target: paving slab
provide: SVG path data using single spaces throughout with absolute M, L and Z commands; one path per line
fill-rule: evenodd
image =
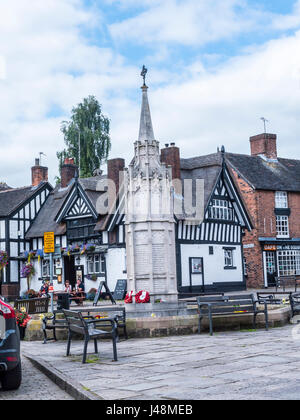
M 100 356 L 92 354 L 93 346 L 89 346 L 88 364 L 81 364 L 83 341 L 73 341 L 71 349 L 71 355 L 66 358 L 66 342 L 61 341 L 44 344 L 37 342 L 22 342 L 22 350 L 24 354 L 41 361 L 47 366 L 54 369 L 72 382 L 100 399 L 116 400 L 183 400 L 216 399 L 233 400 L 260 399 L 264 400 L 277 399 L 300 399 L 300 341 L 293 339 L 292 325 L 267 331 L 222 332 L 211 337 L 207 334 L 201 334 L 143 339 L 132 339 L 118 342 L 118 362 L 112 361 L 112 346 L 110 341 L 102 341 L 99 346 Z

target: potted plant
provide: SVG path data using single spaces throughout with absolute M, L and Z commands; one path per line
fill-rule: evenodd
M 26 309 L 24 308 L 19 309 L 21 310 L 15 310 L 16 320 L 17 324 L 19 328 L 20 334 L 20 339 L 23 340 L 24 340 L 25 336 L 26 327 L 28 323 L 31 318 L 26 311 Z

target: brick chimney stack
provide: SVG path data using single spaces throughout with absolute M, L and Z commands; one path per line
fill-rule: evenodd
M 108 179 L 114 182 L 116 187 L 116 195 L 117 195 L 120 189 L 120 173 L 124 172 L 125 166 L 125 160 L 121 158 L 117 158 L 115 159 L 111 159 L 107 161 L 107 173 Z
M 277 135 L 273 134 L 264 133 L 259 135 L 251 137 L 250 138 L 251 151 L 251 155 L 254 156 L 262 155 L 269 159 L 277 159 Z
M 63 165 L 62 164 L 61 173 L 61 186 L 62 188 L 66 188 L 69 184 L 73 178 L 75 178 L 78 168 L 74 163 L 74 159 L 72 158 L 66 158 Z
M 40 161 L 39 159 L 35 159 L 35 167 L 34 165 L 31 169 L 32 175 L 32 186 L 37 186 L 42 182 L 47 182 L 48 180 L 48 168 L 46 167 L 40 166 Z
M 166 144 L 164 149 L 161 149 L 161 162 L 166 164 L 168 166 L 172 166 L 172 178 L 175 179 L 180 179 L 181 177 L 180 162 L 180 150 L 179 148 L 175 146 L 175 143 L 171 143 L 171 145 Z

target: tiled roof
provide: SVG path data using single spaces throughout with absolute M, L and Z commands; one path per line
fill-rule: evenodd
M 226 160 L 254 189 L 277 191 L 289 191 L 300 192 L 300 160 L 278 158 L 278 160 L 265 160 L 263 157 L 229 153 L 226 153 Z
M 44 181 L 37 187 L 31 187 L 33 186 L 12 189 L 0 191 L 0 216 L 3 217 L 7 216 L 15 210 L 24 202 L 36 193 L 37 189 L 38 189 L 45 185 Z

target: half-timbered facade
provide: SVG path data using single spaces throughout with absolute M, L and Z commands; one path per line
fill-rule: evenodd
M 47 255 L 43 255 L 43 236 L 45 232 L 54 232 L 56 247 L 53 264 L 54 284 L 54 290 L 62 290 L 67 279 L 74 288 L 77 278 L 83 279 L 86 292 L 98 288 L 100 281 L 105 280 L 113 291 L 117 280 L 126 277 L 125 238 L 123 228 L 119 226 L 109 232 L 106 227 L 107 216 L 99 214 L 97 210 L 97 201 L 102 195 L 107 193 L 107 175 L 98 175 L 94 177 L 83 179 L 77 178 L 77 168 L 72 160 L 62 166 L 62 178 L 63 184 L 59 184 L 50 194 L 46 204 L 25 237 L 30 241 L 31 248 L 35 253 L 34 263 L 36 274 L 31 280 L 31 287 L 35 290 L 39 289 L 43 280 L 50 280 L 50 260 Z M 26 282 L 24 278 L 21 287 L 22 292 L 26 290 Z M 110 160 L 108 166 L 115 161 Z M 67 176 L 63 171 L 68 171 Z
M 223 153 L 219 152 L 213 159 L 209 156 L 181 160 L 181 173 L 182 179 L 204 179 L 204 221 L 198 225 L 192 224 L 186 220 L 178 220 L 177 229 L 177 262 L 178 290 L 182 293 L 210 291 L 242 290 L 246 288 L 244 272 L 242 238 L 245 230 L 251 230 L 251 223 L 245 207 L 239 195 L 225 163 Z
M 27 233 L 46 202 L 48 197 L 52 190 L 51 185 L 47 182 L 42 182 L 38 185 L 21 188 L 2 189 L 0 192 L 0 250 L 6 251 L 9 257 L 8 265 L 1 272 L 1 293 L 6 296 L 19 296 L 19 291 L 21 262 L 19 256 L 30 250 L 30 242 L 26 237 Z

